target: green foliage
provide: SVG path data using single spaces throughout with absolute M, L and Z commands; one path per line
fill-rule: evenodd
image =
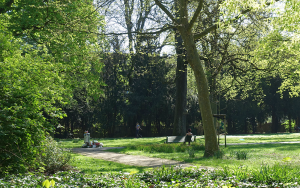
M 41 150 L 36 146 L 41 146 L 41 142 L 45 136 L 45 131 L 52 131 L 52 126 L 45 118 L 43 114 L 48 114 L 52 118 L 60 118 L 64 115 L 60 109 L 53 106 L 54 101 L 61 100 L 61 88 L 57 88 L 57 84 L 61 84 L 59 77 L 53 73 L 53 66 L 48 61 L 49 55 L 40 51 L 40 49 L 30 51 L 24 56 L 21 54 L 26 50 L 30 50 L 31 45 L 21 45 L 21 41 L 15 38 L 5 30 L 0 30 L 0 42 L 9 45 L 7 49 L 2 49 L 0 53 L 3 59 L 0 68 L 0 108 L 1 112 L 0 117 L 0 134 L 2 139 L 0 141 L 0 165 L 1 167 L 0 175 L 8 171 L 23 172 L 33 165 L 36 154 Z
M 231 157 L 234 157 L 238 160 L 246 160 L 247 158 L 248 152 L 246 151 L 231 151 L 230 154 Z
M 283 187 L 297 187 L 300 176 L 299 169 L 289 165 L 279 165 L 269 166 L 263 165 L 259 168 L 255 169 L 249 169 L 246 167 L 241 167 L 231 168 L 227 167 L 217 170 L 211 170 L 194 168 L 184 169 L 177 167 L 164 167 L 157 168 L 141 173 L 129 173 L 125 172 L 111 173 L 107 173 L 99 175 L 86 175 L 80 172 L 74 172 L 70 171 L 66 172 L 58 172 L 51 177 L 40 174 L 13 175 L 0 179 L 0 187 L 9 187 L 13 186 L 18 187 L 36 187 L 43 186 L 43 183 L 49 182 L 48 185 L 55 182 L 55 187 L 131 187 L 135 188 L 155 186 L 156 187 L 214 187 Z
M 142 151 L 150 153 L 156 153 L 154 152 L 163 153 L 167 153 L 182 152 L 186 152 L 186 150 L 189 154 L 191 151 L 191 154 L 198 150 L 203 150 L 206 148 L 202 145 L 204 144 L 196 143 L 192 143 L 190 146 L 184 145 L 181 143 L 177 144 L 156 144 L 142 145 L 130 146 L 130 149 Z
M 195 156 L 195 150 L 190 148 L 187 149 L 187 153 L 188 153 L 190 158 L 194 158 Z
M 228 177 L 232 177 L 236 176 L 239 181 L 245 181 L 254 182 L 258 184 L 275 185 L 281 184 L 282 186 L 288 187 L 292 187 L 291 183 L 296 182 L 298 181 L 300 174 L 299 170 L 296 168 L 290 165 L 282 165 L 278 164 L 271 166 L 264 164 L 263 163 L 259 169 L 250 169 L 244 166 L 242 166 L 238 168 L 232 169 L 227 168 L 229 167 L 224 167 L 222 171 L 218 172 L 223 176 Z
M 85 87 L 90 95 L 99 93 L 100 82 L 98 73 L 101 69 L 102 65 L 98 56 L 99 49 L 98 44 L 102 39 L 91 33 L 102 27 L 101 19 L 91 1 L 54 2 L 50 1 L 44 2 L 34 0 L 13 1 L 12 5 L 4 5 L 5 12 L 0 6 L 0 113 L 0 176 L 9 172 L 22 173 L 41 165 L 35 160 L 44 149 L 44 141 L 46 132 L 53 132 L 55 122 L 66 115 L 61 109 L 70 100 L 74 87 Z
M 219 149 L 219 150 L 215 152 L 213 156 L 218 159 L 222 159 L 224 157 L 225 153 L 223 150 Z
M 47 188 L 52 187 L 56 186 L 55 185 L 55 181 L 54 180 L 48 181 L 50 180 L 45 180 L 42 184 L 42 186 Z
M 66 150 L 64 150 L 58 147 L 58 143 L 52 138 L 53 137 L 47 136 L 43 144 L 45 148 L 42 153 L 41 153 L 37 159 L 37 163 L 42 164 L 43 167 L 45 172 L 52 173 L 57 172 L 55 171 L 65 170 L 68 166 L 69 161 L 70 163 L 71 157 L 71 152 Z

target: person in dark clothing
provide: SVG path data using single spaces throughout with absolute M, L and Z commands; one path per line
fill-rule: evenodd
M 143 136 L 139 134 L 139 130 L 142 130 L 138 122 L 136 124 L 136 138 L 141 137 Z
M 184 145 L 187 141 L 188 142 L 190 146 L 191 139 L 193 134 L 191 133 L 191 129 L 189 128 L 187 133 L 186 134 Z

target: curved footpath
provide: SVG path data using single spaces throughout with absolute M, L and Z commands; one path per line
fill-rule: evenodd
M 134 166 L 154 167 L 158 167 L 163 165 L 168 166 L 172 165 L 173 166 L 190 167 L 195 166 L 192 164 L 179 162 L 179 161 L 165 159 L 148 157 L 144 156 L 136 155 L 129 155 L 106 151 L 106 150 L 115 149 L 121 149 L 125 147 L 103 147 L 101 148 L 73 148 L 73 152 L 81 154 L 89 157 L 101 159 L 108 161 L 112 161 L 114 162 L 126 164 Z M 226 144 L 229 145 L 236 145 L 257 144 L 287 144 L 300 143 L 300 141 L 295 141 L 293 142 L 279 142 L 257 143 L 238 143 Z M 208 169 L 212 169 L 214 168 L 208 167 L 202 167 L 201 168 Z
M 193 164 L 185 163 L 184 163 L 177 161 L 165 159 L 148 157 L 144 156 L 136 155 L 129 155 L 106 151 L 106 150 L 113 149 L 121 149 L 125 147 L 103 147 L 101 148 L 73 148 L 73 153 L 77 153 L 94 158 L 102 159 L 104 160 L 116 162 L 135 166 L 154 167 L 158 167 L 163 165 L 168 166 L 174 166 L 189 167 L 194 166 Z M 208 167 L 204 167 L 202 168 L 211 169 Z

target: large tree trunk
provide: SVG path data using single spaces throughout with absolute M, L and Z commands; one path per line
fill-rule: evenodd
M 167 8 L 163 6 L 159 0 L 155 0 L 155 2 L 172 20 L 174 24 L 180 32 L 182 38 L 184 42 L 185 49 L 187 50 L 187 55 L 188 61 L 192 68 L 194 72 L 195 77 L 197 86 L 199 104 L 204 128 L 205 138 L 205 151 L 204 156 L 209 156 L 214 155 L 215 152 L 218 151 L 218 147 L 216 133 L 215 129 L 213 125 L 213 118 L 210 103 L 208 85 L 207 79 L 201 63 L 194 39 L 194 36 L 192 32 L 192 28 L 199 15 L 203 5 L 203 1 L 200 0 L 197 8 L 190 23 L 189 22 L 188 1 L 184 0 L 174 0 L 174 7 L 176 11 L 176 15 L 175 17 L 169 12 Z
M 186 101 L 187 89 L 187 63 L 185 59 L 185 52 L 183 44 L 182 38 L 178 32 L 179 31 L 176 31 L 175 38 L 175 42 L 177 58 L 177 65 L 175 83 L 176 81 L 176 95 L 175 114 L 173 126 L 173 135 L 179 136 L 180 135 L 185 135 L 186 129 L 186 107 L 187 99 Z
M 180 31 L 182 36 L 187 53 L 188 61 L 192 68 L 196 79 L 197 88 L 198 92 L 198 98 L 202 119 L 205 135 L 205 152 L 204 156 L 210 156 L 214 154 L 214 152 L 218 151 L 218 147 L 216 133 L 215 129 L 213 125 L 213 117 L 211 108 L 209 95 L 208 84 L 206 76 L 197 51 L 192 32 L 185 29 L 189 27 L 187 25 L 186 27 L 182 27 Z

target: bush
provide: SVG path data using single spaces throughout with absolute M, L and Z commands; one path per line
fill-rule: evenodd
M 58 147 L 58 143 L 50 136 L 47 136 L 43 144 L 44 144 L 44 148 L 43 150 L 37 159 L 37 162 L 43 166 L 38 168 L 43 171 L 44 170 L 45 172 L 54 173 L 54 172 L 64 170 L 71 159 L 71 152 L 67 150 L 64 151 L 63 149 Z
M 232 151 L 230 155 L 232 157 L 234 157 L 238 160 L 246 160 L 247 158 L 248 152 L 244 151 Z
M 223 158 L 225 154 L 224 151 L 220 150 L 219 150 L 214 153 L 214 157 L 216 157 L 218 159 L 222 159 Z
M 195 150 L 194 150 L 190 148 L 188 148 L 187 150 L 187 154 L 188 153 L 190 158 L 194 158 L 195 156 Z

